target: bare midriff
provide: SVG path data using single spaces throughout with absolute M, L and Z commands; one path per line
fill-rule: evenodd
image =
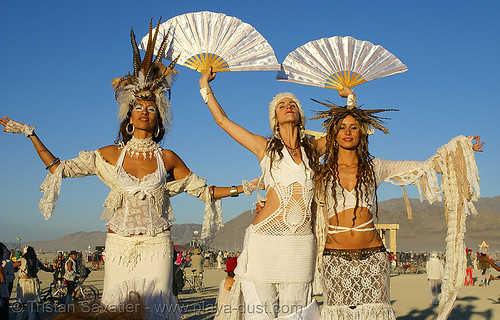
M 264 208 L 258 213 L 256 215 L 252 223 L 255 225 L 265 220 L 277 210 L 279 209 L 280 205 L 280 200 L 274 188 L 270 187 L 266 190 L 266 200 Z M 294 193 L 292 194 L 292 198 L 298 200 L 305 196 L 301 193 Z M 302 188 L 299 183 L 295 183 L 292 185 L 294 188 L 294 190 L 298 190 Z
M 325 249 L 348 250 L 352 249 L 355 250 L 382 246 L 383 243 L 377 231 L 378 230 L 363 231 L 352 230 L 343 232 L 331 234 L 327 234 Z M 356 210 L 356 218 L 353 225 L 354 212 L 354 208 L 349 209 L 339 212 L 328 220 L 331 226 L 340 226 L 350 228 L 358 226 L 372 219 L 372 214 L 369 209 L 361 207 Z M 361 229 L 373 228 L 375 224 L 372 222 Z

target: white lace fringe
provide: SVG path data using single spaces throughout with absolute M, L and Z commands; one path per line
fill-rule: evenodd
M 479 183 L 479 176 L 470 137 L 459 136 L 454 138 L 445 145 L 439 148 L 436 154 L 425 162 L 423 167 L 418 172 L 399 177 L 395 183 L 401 185 L 412 184 L 418 187 L 421 200 L 423 195 L 431 204 L 435 201 L 441 201 L 441 191 L 444 200 L 445 214 L 447 224 L 445 278 L 443 282 L 440 304 L 441 309 L 436 320 L 446 320 L 452 309 L 459 290 L 463 284 L 466 264 L 464 239 L 466 227 L 466 216 L 470 214 L 478 215 L 473 202 L 478 201 L 480 196 Z M 326 210 L 319 210 L 316 220 L 316 232 L 318 243 L 325 243 L 326 235 L 325 229 L 327 219 Z M 322 247 L 318 245 L 317 270 L 321 268 Z M 442 173 L 440 187 L 437 173 Z M 407 208 L 409 214 L 411 209 Z
M 366 304 L 358 306 L 354 309 L 352 309 L 347 306 L 336 307 L 332 306 L 323 306 L 321 313 L 321 320 L 368 320 L 366 319 L 375 320 L 394 320 L 396 319 L 393 311 L 390 305 L 382 304 L 378 303 L 376 304 Z

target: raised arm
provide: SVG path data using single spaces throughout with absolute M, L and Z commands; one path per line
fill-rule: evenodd
M 267 139 L 261 136 L 252 133 L 247 130 L 246 129 L 230 120 L 216 99 L 214 95 L 213 91 L 210 87 L 209 83 L 214 79 L 216 74 L 212 72 L 211 66 L 208 71 L 200 78 L 199 82 L 202 95 L 213 116 L 216 123 L 235 140 L 253 153 L 258 157 L 260 162 L 263 158 L 267 143 Z
M 3 132 L 18 133 L 23 134 L 30 139 L 37 152 L 38 155 L 42 161 L 46 165 L 46 169 L 50 170 L 52 174 L 59 164 L 59 159 L 54 156 L 44 145 L 35 133 L 34 131 L 35 127 L 14 121 L 8 117 L 4 116 L 3 118 L 0 118 L 0 124 L 4 126 Z
M 326 136 L 325 136 L 318 139 L 313 140 L 312 143 L 316 150 L 319 156 L 323 155 L 325 153 L 326 149 Z

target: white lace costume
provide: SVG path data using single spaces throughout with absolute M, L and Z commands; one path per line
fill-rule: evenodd
M 238 303 L 236 292 L 242 291 L 245 301 L 246 319 L 267 319 L 295 312 L 299 308 L 305 308 L 312 300 L 312 283 L 314 271 L 314 258 L 315 242 L 311 226 L 311 204 L 313 197 L 312 171 L 309 166 L 305 151 L 301 148 L 303 163 L 296 164 L 287 151 L 283 149 L 283 159 L 275 159 L 272 169 L 270 165 L 272 159 L 266 154 L 260 164 L 263 174 L 262 178 L 267 192 L 272 189 L 278 195 L 279 206 L 271 215 L 257 224 L 249 226 L 246 231 L 243 250 L 238 259 L 238 264 L 235 270 L 236 275 L 229 304 L 233 306 Z M 224 319 L 237 316 L 224 314 Z
M 220 200 L 214 202 L 210 190 L 205 180 L 191 173 L 185 178 L 168 182 L 160 148 L 155 153 L 158 166 L 157 170 L 141 179 L 137 179 L 124 171 L 122 165 L 127 146 L 125 146 L 116 165 L 112 165 L 104 160 L 98 151 L 81 151 L 78 158 L 62 161 L 53 174 L 48 174 L 40 189 L 45 193 L 39 204 L 42 213 L 47 220 L 51 215 L 59 195 L 62 178 L 96 175 L 112 189 L 104 203 L 105 208 L 101 218 L 108 221 L 106 225 L 117 233 L 108 233 L 106 241 L 106 260 L 103 296 L 101 302 L 110 307 L 117 306 L 126 302 L 131 291 L 139 294 L 148 319 L 180 319 L 180 311 L 171 292 L 172 243 L 169 228 L 174 219 L 169 198 L 184 191 L 206 202 L 202 236 L 210 239 L 222 224 Z
M 38 277 L 28 277 L 28 266 L 26 258 L 20 258 L 21 265 L 19 266 L 18 275 L 17 296 L 16 300 L 22 303 L 35 302 L 39 302 L 40 298 L 39 296 L 40 290 L 40 283 Z M 40 262 L 37 258 L 36 261 L 36 272 L 38 273 Z
M 373 163 L 377 185 L 384 181 L 403 186 L 413 184 L 419 188 L 420 196 L 424 195 L 428 202 L 441 201 L 441 192 L 444 199 L 448 225 L 446 273 L 450 276 L 443 285 L 441 300 L 442 309 L 438 319 L 445 319 L 452 307 L 458 291 L 458 287 L 463 282 L 465 266 L 465 249 L 464 245 L 465 219 L 467 214 L 476 212 L 472 202 L 479 198 L 479 180 L 470 138 L 459 136 L 440 148 L 436 154 L 424 162 L 412 161 L 393 161 L 374 159 Z M 330 320 L 345 319 L 395 319 L 390 303 L 389 294 L 390 290 L 389 285 L 390 266 L 386 253 L 382 252 L 368 254 L 361 258 L 353 258 L 348 254 L 344 256 L 323 254 L 327 234 L 338 233 L 349 231 L 360 232 L 375 230 L 366 226 L 374 220 L 362 223 L 356 227 L 332 226 L 328 225 L 329 218 L 349 208 L 353 208 L 356 200 L 354 194 L 344 189 L 337 183 L 336 193 L 337 197 L 337 210 L 333 207 L 335 203 L 330 191 L 325 195 L 326 205 L 317 216 L 317 238 L 319 243 L 317 264 L 321 275 L 326 305 L 322 309 L 321 318 Z M 358 206 L 372 210 L 375 193 L 375 184 L 368 191 L 369 201 L 360 200 Z M 411 209 L 404 191 L 409 218 L 411 218 Z M 438 182 L 437 173 L 442 173 L 441 187 Z

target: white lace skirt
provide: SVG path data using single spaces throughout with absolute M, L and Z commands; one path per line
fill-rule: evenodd
M 321 319 L 330 320 L 362 320 L 366 319 L 377 320 L 394 320 L 395 316 L 390 303 L 390 286 L 389 282 L 390 272 L 390 264 L 388 258 L 387 253 L 383 252 L 369 254 L 367 257 L 351 259 L 333 255 L 323 255 L 323 265 L 321 274 L 324 293 L 325 303 L 321 312 Z
M 172 285 L 172 268 L 173 262 L 171 253 L 172 243 L 169 231 L 153 236 L 139 235 L 126 237 L 116 234 L 108 233 L 106 241 L 105 254 L 105 272 L 103 296 L 101 302 L 110 308 L 123 308 L 125 304 L 129 303 L 130 295 L 139 294 L 146 315 L 145 319 L 167 319 L 171 320 L 180 319 L 180 310 L 171 291 Z
M 39 302 L 39 294 L 40 286 L 38 278 L 32 279 L 26 279 L 20 278 L 18 282 L 17 291 L 17 301 L 23 303 L 31 302 L 36 301 L 34 302 Z

